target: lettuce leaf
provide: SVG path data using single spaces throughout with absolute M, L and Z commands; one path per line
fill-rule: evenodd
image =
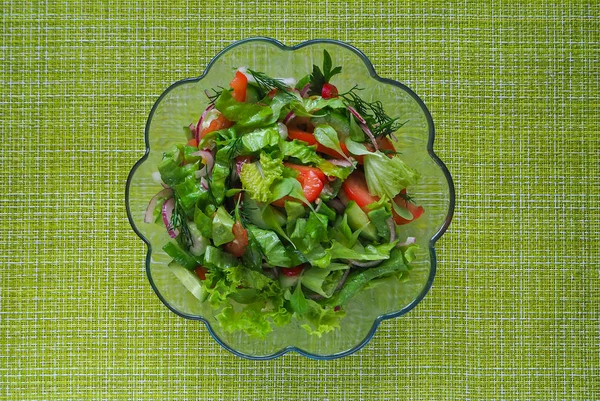
M 263 338 L 272 331 L 272 322 L 277 325 L 286 325 L 291 319 L 291 313 L 284 308 L 283 292 L 278 282 L 267 277 L 261 272 L 254 271 L 241 266 L 237 266 L 215 274 L 207 274 L 207 289 L 209 302 L 215 307 L 223 307 L 215 317 L 227 332 L 243 331 L 252 336 Z M 245 305 L 234 305 L 229 302 L 228 298 L 249 302 Z M 244 299 L 239 297 L 252 294 Z
M 408 268 L 402 255 L 402 251 L 398 248 L 394 248 L 391 253 L 390 258 L 378 266 L 355 272 L 350 274 L 341 290 L 327 301 L 327 304 L 339 306 L 348 302 L 355 294 L 366 286 L 372 280 L 390 275 L 397 274 L 408 271 Z
M 370 261 L 388 259 L 390 258 L 390 252 L 396 245 L 397 241 L 376 246 L 372 245 L 368 245 L 363 249 L 349 248 L 343 245 L 336 240 L 332 240 L 332 245 L 328 250 L 333 260 L 338 259 L 350 259 L 362 261 Z
M 386 156 L 381 157 L 381 152 L 375 152 L 375 154 L 364 156 L 364 164 L 365 176 L 369 192 L 380 197 L 386 197 L 391 200 L 400 193 L 400 191 L 410 185 L 416 184 L 420 177 L 419 173 L 412 169 L 397 156 L 390 158 Z
M 332 331 L 340 327 L 340 320 L 347 314 L 342 310 L 335 310 L 334 308 L 327 305 L 324 306 L 311 299 L 306 299 L 308 309 L 306 313 L 302 314 L 301 317 L 309 323 L 301 325 L 309 334 L 320 337 L 325 333 Z
M 311 97 L 303 100 L 303 104 L 304 108 L 308 113 L 312 113 L 321 109 L 328 107 L 332 109 L 345 109 L 346 107 L 342 99 L 338 97 L 326 99 L 319 96 L 320 97 Z
M 281 159 L 272 157 L 263 152 L 260 154 L 260 161 L 253 163 L 247 163 L 243 165 L 240 173 L 240 177 L 243 187 L 252 198 L 261 202 L 268 202 L 272 196 L 271 187 L 275 180 L 282 176 L 284 166 Z
M 261 229 L 253 225 L 247 225 L 247 229 L 254 239 L 255 239 L 259 246 L 268 263 L 273 266 L 292 267 L 290 258 L 286 249 L 277 235 L 274 231 Z
M 334 150 L 343 158 L 347 158 L 347 157 L 342 150 L 341 147 L 337 132 L 331 126 L 324 124 L 315 126 L 314 135 L 315 137 L 320 144 L 326 147 Z
M 195 172 L 199 169 L 200 161 L 182 166 L 180 164 L 177 159 L 165 158 L 158 166 L 158 170 L 164 183 L 171 187 L 183 182 L 188 176 L 194 176 Z
M 279 134 L 279 127 L 275 124 L 268 125 L 270 126 L 258 128 L 241 136 L 241 140 L 242 148 L 240 152 L 242 154 L 247 154 L 254 153 L 265 148 L 277 146 L 281 138 Z
M 348 264 L 336 263 L 332 263 L 325 268 L 318 268 L 312 267 L 304 271 L 301 278 L 301 283 L 307 288 L 327 298 L 331 297 L 340 282 L 345 270 L 349 269 Z
M 199 180 L 192 175 L 188 175 L 183 181 L 173 187 L 174 190 L 177 195 L 179 201 L 185 211 L 191 215 L 197 202 L 202 196 L 202 194 L 207 191 L 201 188 Z
M 268 106 L 263 106 L 256 103 L 247 103 L 235 101 L 232 96 L 231 91 L 227 90 L 223 90 L 215 103 L 215 107 L 229 120 L 234 122 L 241 127 L 259 127 L 274 123 L 277 119 L 278 116 L 274 116 L 272 108 Z

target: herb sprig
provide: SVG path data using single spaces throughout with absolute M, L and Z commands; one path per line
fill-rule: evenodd
M 309 92 L 310 95 L 321 95 L 324 84 L 328 83 L 332 77 L 342 72 L 342 67 L 338 66 L 332 69 L 332 61 L 330 56 L 328 52 L 324 49 L 323 68 L 322 70 L 316 65 L 313 64 L 313 70 L 310 76 L 310 80 L 311 84 Z
M 183 244 L 189 247 L 193 245 L 193 241 L 191 232 L 189 227 L 187 218 L 181 204 L 179 197 L 175 194 L 174 198 L 175 202 L 174 208 L 170 223 L 172 228 L 180 230 L 180 235 L 176 238 Z
M 407 122 L 400 123 L 398 117 L 394 118 L 390 117 L 385 111 L 381 102 L 382 101 L 366 102 L 357 92 L 362 90 L 356 86 L 347 92 L 339 95 L 346 101 L 346 103 L 355 108 L 358 113 L 365 119 L 371 131 L 375 137 L 387 136 L 391 136 Z
M 271 90 L 276 89 L 281 92 L 292 97 L 296 96 L 291 92 L 291 88 L 285 84 L 282 80 L 273 78 L 262 72 L 259 72 L 248 69 L 247 72 L 252 75 L 258 87 L 259 93 L 259 98 L 264 98 Z

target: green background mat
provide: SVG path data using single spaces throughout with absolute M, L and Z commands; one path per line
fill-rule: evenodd
M 253 400 L 600 399 L 600 59 L 600 6 L 572 1 L 526 5 L 501 1 L 465 3 L 392 1 L 383 6 L 373 1 L 238 1 L 70 2 L 26 3 L 5 0 L 0 3 L 0 182 L 5 190 L 0 200 L 0 400 L 160 399 Z M 422 303 L 405 317 L 384 322 L 371 342 L 355 355 L 332 361 L 315 361 L 293 354 L 270 361 L 248 361 L 234 356 L 216 344 L 201 323 L 185 320 L 168 311 L 153 293 L 144 272 L 145 245 L 130 228 L 125 211 L 125 182 L 130 168 L 144 153 L 143 127 L 154 100 L 175 80 L 200 75 L 212 56 L 235 40 L 259 35 L 273 37 L 290 46 L 315 37 L 344 40 L 365 52 L 381 76 L 404 82 L 424 99 L 436 124 L 435 150 L 455 177 L 457 203 L 453 224 L 437 245 L 439 261 L 434 287 Z

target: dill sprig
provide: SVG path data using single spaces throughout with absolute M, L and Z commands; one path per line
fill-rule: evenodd
M 408 194 L 409 193 L 404 192 L 399 194 L 401 198 L 402 198 L 407 202 L 414 204 L 416 204 L 416 203 L 413 197 Z
M 271 90 L 276 89 L 286 95 L 293 97 L 296 96 L 291 92 L 291 88 L 285 84 L 282 80 L 273 78 L 262 72 L 259 72 L 248 69 L 247 72 L 251 74 L 255 80 L 259 90 L 259 98 L 264 98 Z
M 385 111 L 381 102 L 381 101 L 368 102 L 361 98 L 357 91 L 363 90 L 355 86 L 347 92 L 339 95 L 341 97 L 354 108 L 366 121 L 371 131 L 375 137 L 384 136 L 391 136 L 407 122 L 400 123 L 398 117 L 394 118 L 390 117 Z
M 206 89 L 204 92 L 208 99 L 209 99 L 209 103 L 214 105 L 217 100 L 221 94 L 224 88 L 220 87 L 218 87 L 222 90 L 217 91 L 216 89 L 212 88 L 210 90 Z M 211 92 L 212 90 L 212 94 Z
M 173 229 L 180 229 L 180 234 L 177 238 L 182 244 L 189 247 L 193 245 L 192 235 L 188 223 L 187 218 L 181 204 L 179 197 L 175 194 L 174 198 L 175 202 L 174 208 L 170 223 Z

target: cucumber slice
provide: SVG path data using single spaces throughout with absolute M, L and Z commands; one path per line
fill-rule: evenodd
M 204 302 L 208 298 L 208 293 L 202 283 L 202 281 L 193 271 L 189 270 L 182 266 L 176 263 L 170 263 L 169 267 L 173 273 L 181 282 L 192 295 L 197 298 L 200 302 Z

